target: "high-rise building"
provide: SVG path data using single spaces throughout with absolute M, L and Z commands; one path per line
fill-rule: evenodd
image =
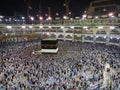
M 88 10 L 88 14 L 95 15 L 102 15 L 107 14 L 111 12 L 114 12 L 112 13 L 116 14 L 120 12 L 120 0 L 93 0 L 90 5 Z

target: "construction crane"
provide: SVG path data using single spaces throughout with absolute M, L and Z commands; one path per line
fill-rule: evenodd
M 65 4 L 66 10 L 66 16 L 69 17 L 69 6 L 70 0 L 65 0 Z
M 26 2 L 27 8 L 27 14 L 29 17 L 30 13 L 31 9 L 32 11 L 32 4 L 31 0 L 24 0 L 25 4 Z
M 42 0 L 40 0 L 39 7 L 39 16 L 42 16 Z

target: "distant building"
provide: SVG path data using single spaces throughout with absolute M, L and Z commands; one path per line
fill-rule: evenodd
M 88 14 L 91 15 L 104 15 L 109 13 L 112 12 L 115 14 L 118 14 L 120 11 L 120 0 L 93 0 L 90 4 L 89 8 L 88 9 Z

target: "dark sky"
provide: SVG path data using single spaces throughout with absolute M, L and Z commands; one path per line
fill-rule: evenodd
M 18 12 L 24 14 L 22 15 L 26 15 L 26 9 L 27 11 L 26 7 L 27 8 L 25 1 L 24 3 L 25 0 L 1 0 L 0 5 L 0 15 L 3 15 L 10 16 L 14 15 L 14 12 Z M 56 12 L 60 13 L 61 16 L 65 15 L 65 11 L 64 2 L 65 0 L 41 0 L 41 1 L 42 1 L 42 14 L 45 15 L 48 11 L 48 7 L 51 7 L 51 12 L 52 16 L 54 16 Z M 78 16 L 82 14 L 85 9 L 86 8 L 87 8 L 91 0 L 70 0 L 70 9 L 72 13 L 74 16 Z M 32 5 L 33 11 L 32 9 L 32 14 L 34 14 L 34 15 L 38 13 L 38 7 L 40 2 L 40 0 L 34 0 L 30 0 L 32 1 Z

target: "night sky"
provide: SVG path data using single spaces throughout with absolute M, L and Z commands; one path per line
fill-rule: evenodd
M 27 4 L 26 6 L 25 0 L 1 0 L 0 5 L 0 15 L 11 16 L 13 16 L 15 12 L 19 12 L 21 14 L 26 15 L 27 13 L 26 14 L 27 8 Z M 42 15 L 44 15 L 48 13 L 48 7 L 51 7 L 51 15 L 54 16 L 55 16 L 55 13 L 58 12 L 61 16 L 65 15 L 65 8 L 64 4 L 65 0 L 41 0 L 42 4 Z M 77 16 L 81 15 L 87 7 L 88 7 L 91 0 L 70 0 L 70 10 L 72 13 L 72 15 Z M 33 8 L 31 12 L 33 12 L 30 14 L 34 15 L 38 14 L 39 7 L 38 9 L 40 2 L 40 0 L 31 0 L 32 8 Z

